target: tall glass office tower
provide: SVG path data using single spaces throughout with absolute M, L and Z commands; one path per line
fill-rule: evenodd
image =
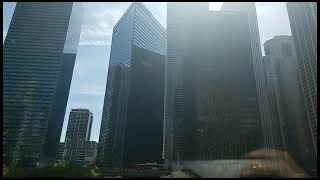
M 256 8 L 254 2 L 228 2 L 223 5 L 222 9 L 226 11 L 234 11 L 241 12 L 246 14 L 248 23 L 250 38 L 251 49 L 252 55 L 252 59 L 254 66 L 254 70 L 256 82 L 256 86 L 258 95 L 258 99 L 260 110 L 260 114 L 263 136 L 263 143 L 264 147 L 269 148 L 277 148 L 279 144 L 278 138 L 279 140 L 277 129 L 274 128 L 276 120 L 276 116 L 273 116 L 271 104 L 269 102 L 268 95 L 266 92 L 266 79 L 264 71 L 264 66 L 262 58 L 261 46 L 258 25 Z
M 161 162 L 162 138 L 163 108 L 164 74 L 164 67 L 166 51 L 166 35 L 165 30 L 162 26 L 144 6 L 142 3 L 132 3 L 116 25 L 113 30 L 113 34 L 108 74 L 99 141 L 97 162 L 103 166 L 109 165 L 121 167 L 129 166 L 137 163 L 154 162 Z
M 313 145 L 313 149 L 309 150 L 313 152 L 316 156 L 311 157 L 310 160 L 313 164 L 312 170 L 312 174 L 317 177 L 317 162 L 315 161 L 317 156 L 317 2 L 288 2 L 287 7 L 291 30 L 297 56 L 299 69 L 299 75 L 300 85 L 303 97 L 303 105 L 304 115 L 306 118 L 308 126 L 308 131 L 311 135 L 310 139 L 311 139 Z
M 7 36 L 4 43 L 3 56 L 3 78 L 4 82 L 3 89 L 3 104 L 4 158 L 7 164 L 19 164 L 25 166 L 32 166 L 45 165 L 55 160 L 63 123 L 64 117 L 70 86 L 76 55 L 81 30 L 83 11 L 81 3 L 63 2 L 54 2 L 50 3 L 32 2 L 26 3 L 22 2 L 18 2 L 13 15 Z
M 314 146 L 314 152 L 317 153 L 317 2 L 293 2 L 291 3 L 287 3 L 288 14 L 290 22 L 291 29 L 298 60 L 300 77 L 301 77 L 301 83 L 305 106 L 306 114 L 312 135 L 312 139 Z
M 193 3 L 168 3 L 167 28 L 167 48 L 165 90 L 165 127 L 164 132 L 165 136 L 163 158 L 169 161 L 194 160 L 236 159 L 248 152 L 259 148 L 263 143 L 261 128 L 261 123 L 258 88 L 256 84 L 256 62 L 260 56 L 261 50 L 256 48 L 260 46 L 257 32 L 252 33 L 256 24 L 251 25 L 248 10 L 244 11 L 236 4 L 226 4 L 222 7 L 222 11 L 209 11 L 208 3 Z M 244 4 L 251 9 L 255 8 L 254 4 Z

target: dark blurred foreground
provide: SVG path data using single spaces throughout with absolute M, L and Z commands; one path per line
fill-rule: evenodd
M 163 178 L 197 178 L 201 177 L 205 178 L 220 177 L 257 178 L 263 177 L 266 178 L 282 177 L 287 178 L 302 178 L 317 177 L 316 172 L 313 174 L 308 174 L 300 167 L 297 164 L 290 156 L 287 152 L 283 151 L 268 149 L 261 149 L 249 153 L 244 156 L 244 159 L 238 160 L 217 160 L 209 161 L 189 161 L 182 162 L 182 166 L 177 168 L 172 168 L 175 170 L 159 168 L 146 169 L 142 168 L 118 169 L 100 169 L 96 167 L 85 167 L 75 164 L 66 164 L 60 161 L 53 166 L 50 167 L 36 168 L 9 167 L 4 164 L 3 167 L 3 177 L 49 177 L 66 178 L 70 177 L 105 178 L 135 178 L 139 177 L 142 178 L 146 177 Z

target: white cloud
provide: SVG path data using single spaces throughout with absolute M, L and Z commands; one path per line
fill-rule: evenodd
M 81 46 L 90 45 L 99 46 L 110 45 L 111 43 L 113 28 L 116 23 L 120 18 L 124 12 L 125 9 L 120 9 L 113 6 L 119 5 L 119 3 L 86 3 L 85 16 L 82 28 L 79 45 Z
M 111 19 L 115 20 L 115 18 L 121 16 L 122 14 L 122 12 L 118 9 L 107 9 L 102 12 L 94 12 L 91 14 L 89 15 L 91 16 L 100 19 L 98 18 L 102 19 L 101 18 L 103 19 L 107 17 L 111 18 Z

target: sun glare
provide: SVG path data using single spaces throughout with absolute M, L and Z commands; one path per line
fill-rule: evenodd
M 221 9 L 223 2 L 209 2 L 209 10 L 213 10 L 218 11 Z

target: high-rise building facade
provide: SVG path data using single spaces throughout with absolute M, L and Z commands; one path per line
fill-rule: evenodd
M 227 3 L 224 3 L 222 8 L 226 11 L 236 11 L 241 12 L 246 14 L 248 22 L 250 38 L 251 50 L 252 51 L 255 76 L 258 95 L 258 99 L 260 110 L 260 114 L 263 136 L 263 146 L 267 148 L 275 148 L 279 147 L 279 140 L 277 134 L 277 129 L 274 129 L 274 122 L 276 122 L 276 116 L 274 116 L 272 104 L 270 102 L 269 98 L 267 91 L 267 84 L 264 69 L 264 64 L 262 58 L 262 53 L 260 44 L 260 39 L 258 25 L 257 14 L 255 4 L 254 2 L 236 2 L 232 3 L 231 2 Z
M 86 147 L 86 142 L 90 140 L 91 130 L 92 125 L 93 115 L 88 109 L 82 109 L 78 108 L 80 109 L 72 109 L 70 113 L 68 123 L 65 140 L 65 150 L 63 160 L 67 161 L 68 162 L 83 162 L 85 158 L 86 150 L 85 145 Z
M 3 120 L 4 142 L 5 162 L 9 164 L 19 164 L 23 166 L 30 166 L 45 165 L 49 163 L 54 162 L 60 138 L 69 91 L 79 41 L 82 22 L 83 11 L 81 3 L 63 2 L 54 2 L 50 3 L 32 2 L 28 3 L 18 2 L 16 6 L 4 44 L 3 51 Z
M 102 166 L 112 165 L 113 166 L 123 167 L 146 162 L 161 162 L 162 138 L 163 108 L 164 72 L 164 67 L 166 51 L 166 35 L 165 30 L 161 25 L 142 3 L 132 3 L 121 18 L 114 28 L 111 49 L 108 74 L 102 118 L 99 140 L 97 161 Z
M 276 130 L 280 131 L 280 133 L 276 134 L 279 138 L 281 146 L 280 148 L 286 151 L 300 164 L 307 168 L 305 164 L 313 160 L 308 157 L 314 156 L 312 150 L 313 148 L 312 141 L 310 141 L 310 129 L 308 132 L 308 126 L 305 115 L 303 117 L 303 110 L 302 95 L 299 87 L 298 68 L 298 63 L 292 36 L 281 35 L 269 40 L 264 43 L 265 55 L 264 60 L 267 80 L 270 91 L 269 92 L 273 102 L 272 106 L 276 114 L 278 123 L 273 126 Z
M 65 145 L 65 143 L 64 142 L 60 142 L 58 148 L 56 158 L 56 160 L 63 160 Z
M 84 164 L 85 166 L 90 165 L 95 165 L 95 163 L 97 155 L 97 149 L 98 143 L 94 141 L 86 141 L 85 144 L 85 155 Z
M 270 117 L 273 117 L 269 120 L 268 125 L 273 128 L 272 129 L 270 128 L 268 132 L 268 133 L 273 135 L 268 139 L 272 139 L 272 146 L 270 146 L 274 149 L 282 150 L 284 146 L 283 143 L 284 141 L 281 129 L 281 122 L 279 119 L 279 109 L 276 108 L 280 107 L 276 104 L 278 103 L 275 88 L 276 75 L 274 71 L 274 67 L 268 56 L 263 56 L 262 59 L 263 64 L 265 81 L 264 88 L 265 95 L 266 99 L 266 103 L 268 104 L 270 112 Z
M 307 120 L 310 130 L 312 134 L 312 139 L 314 147 L 314 152 L 317 153 L 317 2 L 291 2 L 287 3 L 287 7 L 290 24 L 294 43 L 298 61 L 299 69 L 299 73 L 304 103 Z
M 223 6 L 221 11 L 209 11 L 207 3 L 167 3 L 167 45 L 165 97 L 164 145 L 163 158 L 167 160 L 202 160 L 225 159 L 236 159 L 248 152 L 259 148 L 264 144 L 261 129 L 259 99 L 259 90 L 256 84 L 256 64 L 261 58 L 261 53 L 257 26 L 251 24 L 249 16 L 256 17 L 254 4 L 249 3 L 242 6 L 231 3 Z M 240 8 L 248 8 L 244 10 Z
M 313 162 L 313 165 L 311 165 L 312 171 L 311 173 L 316 176 L 317 172 L 317 163 L 315 160 L 317 156 L 317 2 L 287 2 L 287 7 L 291 30 L 298 62 L 299 85 L 302 93 L 303 111 L 304 117 L 305 117 L 308 129 L 307 130 L 311 135 L 310 139 L 311 139 L 313 145 L 313 149 L 309 149 L 315 156 L 311 156 L 305 161 Z

